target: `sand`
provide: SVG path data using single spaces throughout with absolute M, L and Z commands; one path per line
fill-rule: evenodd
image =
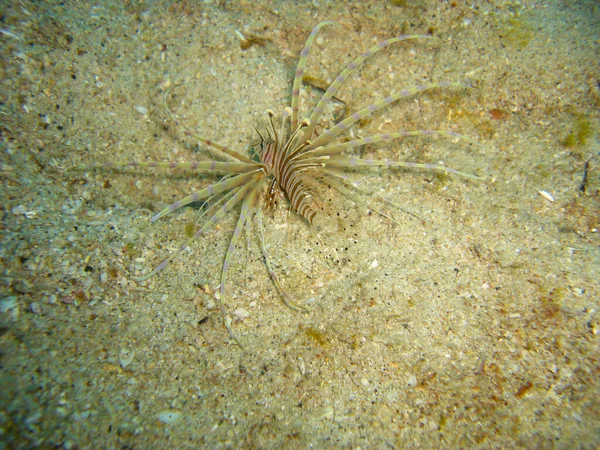
M 599 338 L 600 208 L 598 166 L 600 8 L 596 2 L 420 1 L 305 2 L 195 1 L 14 2 L 3 5 L 0 44 L 3 64 L 0 107 L 2 204 L 0 310 L 0 449 L 25 448 L 589 448 L 600 446 Z M 265 214 L 265 241 L 274 269 L 285 290 L 306 312 L 285 307 L 264 265 L 255 223 L 247 250 L 245 233 L 232 258 L 225 303 L 233 332 L 245 349 L 230 339 L 220 317 L 218 291 L 222 264 L 239 211 L 233 211 L 211 233 L 194 241 L 165 269 L 145 282 L 135 281 L 179 248 L 193 231 L 199 208 L 187 208 L 150 224 L 149 218 L 167 205 L 221 178 L 205 172 L 131 169 L 82 169 L 77 166 L 120 161 L 203 161 L 224 159 L 183 134 L 164 109 L 162 96 L 168 87 L 187 82 L 170 94 L 167 104 L 185 127 L 245 154 L 266 127 L 268 108 L 279 118 L 288 104 L 298 56 L 311 29 L 324 19 L 338 22 L 320 30 L 309 57 L 301 112 L 306 115 L 324 89 L 352 59 L 382 40 L 402 34 L 431 34 L 436 40 L 396 43 L 371 58 L 344 83 L 325 119 L 334 120 L 397 91 L 431 81 L 468 82 L 472 89 L 440 88 L 398 102 L 355 125 L 347 136 L 361 137 L 394 131 L 438 129 L 456 132 L 478 141 L 479 145 L 433 137 L 411 138 L 359 148 L 363 157 L 438 163 L 486 178 L 482 182 L 429 171 L 374 169 L 350 173 L 361 185 L 358 195 L 372 206 L 358 206 L 332 191 L 322 193 L 330 212 L 324 232 L 312 229 L 280 199 L 277 210 Z

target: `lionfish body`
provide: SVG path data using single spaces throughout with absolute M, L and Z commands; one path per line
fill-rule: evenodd
M 414 136 L 438 135 L 477 144 L 471 139 L 453 132 L 441 130 L 427 130 L 405 131 L 377 135 L 333 144 L 334 139 L 363 118 L 398 100 L 426 90 L 443 87 L 469 87 L 465 84 L 454 82 L 430 83 L 398 91 L 354 113 L 317 136 L 315 131 L 316 125 L 341 84 L 368 57 L 395 42 L 418 39 L 431 39 L 430 36 L 406 35 L 384 41 L 373 47 L 351 62 L 332 82 L 308 118 L 299 120 L 299 105 L 300 89 L 309 51 L 319 29 L 330 22 L 322 22 L 313 29 L 301 53 L 293 84 L 291 106 L 285 109 L 279 130 L 275 128 L 273 112 L 268 111 L 269 125 L 266 136 L 261 135 L 261 142 L 257 161 L 233 150 L 181 127 L 185 134 L 230 157 L 233 161 L 206 161 L 187 163 L 106 163 L 101 167 L 143 167 L 183 168 L 228 173 L 222 180 L 197 191 L 167 207 L 151 218 L 152 222 L 186 205 L 203 200 L 208 206 L 201 216 L 206 218 L 193 237 L 153 270 L 138 280 L 148 279 L 161 270 L 196 238 L 211 229 L 236 207 L 240 208 L 239 216 L 223 262 L 220 284 L 220 298 L 223 321 L 231 337 L 239 344 L 232 332 L 224 307 L 226 280 L 233 253 L 245 225 L 249 235 L 251 221 L 255 217 L 259 227 L 260 245 L 268 272 L 286 304 L 293 308 L 302 308 L 293 303 L 282 288 L 272 267 L 265 247 L 262 214 L 264 204 L 271 205 L 278 192 L 283 192 L 289 201 L 292 210 L 300 215 L 311 225 L 316 224 L 322 214 L 319 201 L 319 187 L 329 186 L 361 203 L 351 195 L 351 188 L 356 185 L 344 174 L 343 169 L 364 166 L 401 167 L 436 170 L 476 179 L 479 177 L 438 165 L 386 160 L 368 160 L 352 156 L 346 152 L 356 147 Z M 179 125 L 180 124 L 167 107 L 168 116 Z M 165 108 L 168 94 L 169 90 L 165 94 Z
M 260 159 L 265 167 L 266 175 L 273 175 L 273 180 L 271 183 L 271 188 L 267 192 L 269 203 L 272 203 L 272 199 L 276 194 L 276 190 L 279 188 L 285 193 L 289 200 L 293 210 L 302 216 L 312 225 L 317 212 L 315 206 L 311 200 L 311 196 L 308 192 L 303 179 L 303 173 L 311 167 L 322 167 L 322 165 L 315 164 L 303 165 L 289 157 L 289 148 L 293 148 L 293 145 L 300 131 L 299 127 L 288 141 L 282 141 L 272 125 L 273 136 L 270 133 L 267 139 L 262 138 L 260 154 Z M 269 117 L 272 118 L 272 113 L 269 111 Z

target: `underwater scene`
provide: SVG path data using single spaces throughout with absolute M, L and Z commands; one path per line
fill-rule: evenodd
M 488 1 L 380 0 L 349 1 L 145 0 L 78 2 L 22 0 L 0 4 L 1 83 L 0 88 L 0 167 L 3 219 L 0 228 L 0 449 L 393 448 L 521 448 L 594 449 L 600 446 L 600 5 L 595 1 Z

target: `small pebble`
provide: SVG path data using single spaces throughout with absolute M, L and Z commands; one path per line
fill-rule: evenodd
M 141 114 L 145 116 L 149 115 L 148 114 L 148 109 L 143 106 L 136 106 L 135 109 Z
M 417 386 L 418 381 L 415 375 L 411 374 L 410 374 L 407 380 L 406 385 L 409 388 L 413 388 Z

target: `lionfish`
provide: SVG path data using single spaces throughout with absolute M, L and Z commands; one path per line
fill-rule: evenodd
M 480 177 L 440 165 L 397 161 L 364 159 L 352 155 L 347 151 L 370 144 L 395 140 L 406 137 L 435 135 L 465 141 L 477 145 L 476 141 L 452 131 L 438 130 L 402 131 L 376 135 L 339 142 L 334 139 L 365 117 L 397 101 L 431 89 L 448 87 L 463 88 L 470 86 L 459 82 L 431 82 L 398 91 L 353 113 L 317 136 L 316 128 L 327 106 L 333 99 L 340 85 L 368 58 L 391 44 L 403 41 L 433 38 L 426 35 L 404 35 L 385 40 L 374 46 L 349 63 L 327 88 L 308 118 L 299 118 L 300 90 L 310 49 L 319 30 L 333 21 L 324 21 L 313 28 L 301 52 L 294 79 L 291 95 L 291 107 L 285 108 L 279 129 L 275 127 L 273 111 L 268 110 L 268 127 L 264 134 L 259 133 L 260 143 L 254 159 L 205 137 L 199 135 L 181 126 L 167 106 L 167 97 L 174 86 L 164 92 L 164 105 L 169 116 L 187 135 L 229 157 L 230 161 L 203 161 L 183 163 L 169 162 L 151 162 L 107 163 L 90 166 L 108 168 L 121 167 L 187 169 L 227 173 L 220 181 L 205 187 L 168 206 L 149 220 L 154 222 L 187 205 L 204 201 L 201 225 L 191 238 L 152 271 L 136 280 L 143 281 L 158 273 L 196 238 L 207 233 L 234 209 L 239 207 L 239 215 L 222 264 L 218 299 L 223 323 L 230 337 L 243 348 L 231 329 L 225 306 L 227 277 L 234 251 L 245 225 L 250 236 L 250 223 L 254 217 L 258 225 L 260 245 L 266 268 L 284 303 L 292 309 L 305 309 L 292 301 L 280 283 L 268 256 L 264 237 L 263 208 L 274 205 L 276 196 L 283 193 L 289 202 L 291 210 L 303 217 L 309 225 L 318 227 L 325 218 L 319 187 L 331 187 L 358 203 L 362 202 L 352 195 L 352 188 L 357 186 L 343 169 L 364 167 L 411 168 L 433 170 L 454 174 L 473 179 Z

